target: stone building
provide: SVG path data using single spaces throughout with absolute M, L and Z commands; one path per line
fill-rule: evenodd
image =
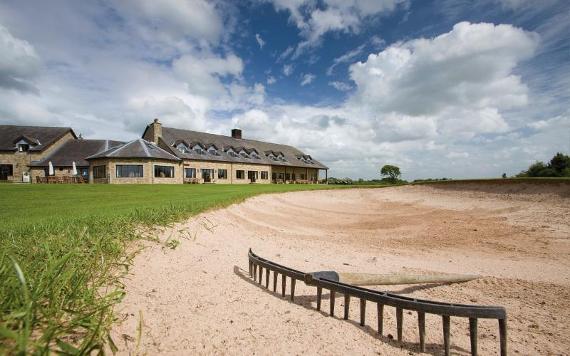
M 156 118 L 145 130 L 142 138 L 125 143 L 107 140 L 86 140 L 76 136 L 72 128 L 0 125 L 0 181 L 23 182 L 47 182 L 51 183 L 74 182 L 107 183 L 117 184 L 126 183 L 152 184 L 157 183 L 218 183 L 222 184 L 319 183 L 319 171 L 324 171 L 326 179 L 327 167 L 295 147 L 242 138 L 242 132 L 238 129 L 233 129 L 230 136 L 218 135 L 165 127 Z M 76 172 L 72 169 L 75 164 Z M 53 172 L 49 170 L 51 164 Z
M 291 146 L 241 138 L 243 133 L 238 129 L 233 129 L 230 136 L 218 135 L 188 130 L 164 127 L 156 118 L 153 123 L 149 124 L 142 135 L 144 139 L 152 142 L 183 160 L 184 182 L 241 184 L 250 183 L 318 183 L 320 169 L 326 173 L 329 168 L 296 148 Z

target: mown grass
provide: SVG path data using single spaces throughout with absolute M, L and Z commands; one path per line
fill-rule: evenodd
M 105 185 L 20 185 L 2 184 L 0 190 L 0 353 L 17 354 L 58 352 L 69 354 L 83 354 L 101 351 L 105 343 L 113 350 L 113 343 L 107 335 L 113 320 L 112 307 L 124 297 L 120 285 L 120 278 L 133 256 L 126 253 L 129 242 L 141 238 L 136 232 L 141 225 L 147 226 L 164 225 L 213 208 L 225 206 L 258 194 L 303 190 L 343 188 L 331 186 L 301 185 L 133 185 L 127 186 Z

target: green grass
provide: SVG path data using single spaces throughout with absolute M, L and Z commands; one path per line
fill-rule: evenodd
M 113 321 L 112 307 L 122 299 L 123 293 L 120 287 L 120 277 L 128 268 L 133 254 L 126 253 L 129 243 L 140 238 L 135 232 L 141 226 L 165 225 L 213 208 L 226 206 L 258 194 L 305 190 L 344 188 L 340 186 L 295 185 L 107 185 L 27 185 L 6 184 L 0 186 L 0 354 L 60 352 L 70 354 L 82 354 L 100 351 L 105 343 L 114 348 L 108 332 Z

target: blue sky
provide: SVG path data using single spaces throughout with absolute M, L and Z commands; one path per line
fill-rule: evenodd
M 559 151 L 570 153 L 570 2 L 563 0 L 483 0 L 479 1 L 359 0 L 288 0 L 212 1 L 201 0 L 49 1 L 5 1 L 0 4 L 0 124 L 67 125 L 89 138 L 133 139 L 157 116 L 165 125 L 225 134 L 233 127 L 243 128 L 245 137 L 295 145 L 331 167 L 330 176 L 376 178 L 380 167 L 387 163 L 399 165 L 408 179 L 427 177 L 487 177 L 516 174 L 535 160 L 546 160 Z

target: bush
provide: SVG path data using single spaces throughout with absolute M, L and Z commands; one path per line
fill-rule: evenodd
M 550 161 L 548 164 L 538 161 L 529 166 L 529 168 L 525 171 L 523 171 L 516 176 L 519 177 L 570 177 L 570 156 L 561 153 L 557 153 Z

